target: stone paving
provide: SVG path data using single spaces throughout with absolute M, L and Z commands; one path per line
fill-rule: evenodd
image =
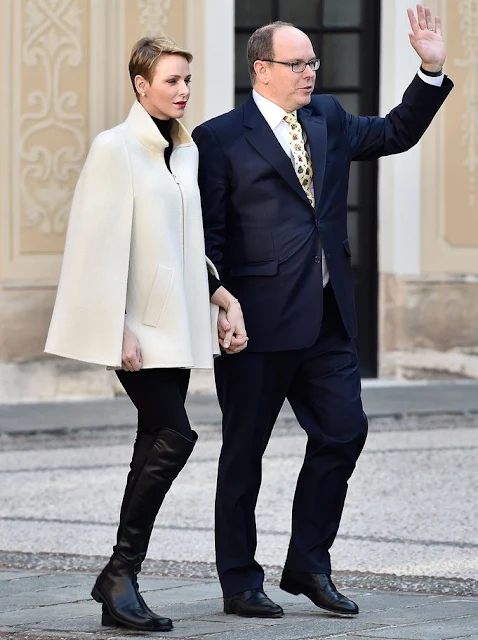
M 342 638 L 350 640 L 381 639 L 424 640 L 478 639 L 478 599 L 362 590 L 352 590 L 348 593 L 360 603 L 361 613 L 356 617 L 338 617 L 318 610 L 303 596 L 295 597 L 283 592 L 276 586 L 270 585 L 267 590 L 270 596 L 284 608 L 285 616 L 279 620 L 246 619 L 224 614 L 217 581 L 201 579 L 150 577 L 142 580 L 143 594 L 152 608 L 173 618 L 174 630 L 167 634 L 167 638 L 217 638 L 221 640 L 283 640 L 330 638 Z M 0 572 L 0 638 L 92 638 L 96 640 L 111 639 L 122 636 L 133 638 L 148 635 L 117 629 L 103 628 L 100 624 L 100 607 L 88 595 L 95 576 L 83 573 L 55 573 L 11 570 Z
M 478 531 L 477 487 L 478 414 L 469 395 L 462 412 L 457 395 L 447 404 L 442 396 L 438 412 L 416 411 L 406 397 L 396 400 L 390 415 L 371 416 L 369 440 L 352 479 L 340 532 L 332 551 L 334 579 L 341 590 L 358 601 L 362 613 L 356 618 L 337 617 L 318 610 L 305 598 L 290 596 L 277 588 L 289 534 L 291 501 L 305 443 L 303 433 L 286 413 L 274 431 L 264 462 L 264 479 L 258 506 L 259 560 L 266 566 L 267 592 L 285 607 L 286 615 L 282 620 L 248 620 L 224 614 L 213 562 L 213 507 L 216 466 L 220 446 L 219 425 L 204 421 L 211 409 L 206 400 L 193 416 L 201 437 L 192 458 L 168 495 L 158 519 L 140 583 L 149 605 L 174 619 L 176 628 L 166 637 L 238 640 L 322 638 L 428 640 L 478 639 Z M 100 627 L 100 607 L 89 596 L 94 578 L 110 552 L 132 445 L 133 427 L 114 420 L 95 430 L 91 421 L 102 421 L 90 407 L 74 429 L 48 430 L 46 414 L 53 415 L 56 407 L 38 405 L 25 428 L 4 429 L 0 437 L 0 639 L 103 638 L 135 637 L 134 632 Z M 74 409 L 81 414 L 81 402 Z

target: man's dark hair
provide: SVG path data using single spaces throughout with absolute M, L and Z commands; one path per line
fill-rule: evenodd
M 293 24 L 281 21 L 276 21 L 259 28 L 253 33 L 249 39 L 247 47 L 247 55 L 249 74 L 253 85 L 254 85 L 256 76 L 254 68 L 254 64 L 256 60 L 264 60 L 274 58 L 273 39 L 275 31 L 280 28 L 286 26 L 294 26 Z

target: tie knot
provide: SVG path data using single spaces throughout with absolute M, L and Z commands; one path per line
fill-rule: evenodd
M 297 117 L 291 113 L 287 113 L 284 117 L 284 120 L 291 126 L 300 126 Z

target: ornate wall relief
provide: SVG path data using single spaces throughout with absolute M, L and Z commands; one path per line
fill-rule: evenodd
M 168 22 L 168 14 L 172 4 L 172 0 L 138 0 L 139 16 L 139 23 L 143 33 L 162 33 Z
M 0 277 L 14 281 L 57 282 L 71 197 L 91 140 L 99 131 L 117 124 L 126 116 L 134 99 L 129 80 L 127 66 L 131 45 L 145 33 L 165 30 L 182 45 L 185 41 L 186 0 L 55 0 L 0 0 L 0 116 L 4 124 L 0 134 Z
M 13 114 L 18 135 L 18 147 L 13 159 L 17 165 L 16 175 L 21 214 L 20 249 L 21 253 L 61 252 L 67 223 L 72 192 L 85 157 L 87 133 L 87 107 L 88 85 L 84 39 L 88 14 L 87 2 L 76 0 L 25 0 L 15 3 L 20 30 L 18 48 L 13 62 L 18 65 L 17 86 L 20 110 Z

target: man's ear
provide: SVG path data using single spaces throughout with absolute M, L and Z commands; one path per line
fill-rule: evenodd
M 256 76 L 256 82 L 259 82 L 263 84 L 269 84 L 269 67 L 267 62 L 256 60 L 254 64 L 254 69 Z

